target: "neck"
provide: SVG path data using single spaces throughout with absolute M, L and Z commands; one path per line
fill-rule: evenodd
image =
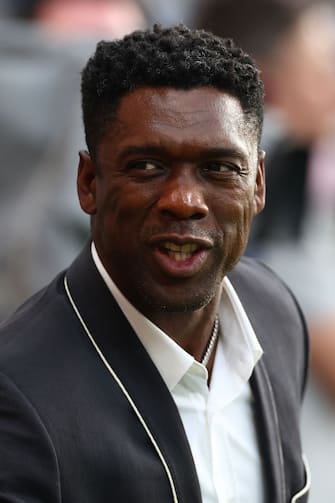
M 196 360 L 201 361 L 213 331 L 214 322 L 218 311 L 219 296 L 211 301 L 208 305 L 194 312 L 184 313 L 156 312 L 151 314 L 149 318 L 186 351 L 193 356 Z

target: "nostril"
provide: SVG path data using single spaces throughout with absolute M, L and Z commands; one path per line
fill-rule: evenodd
M 206 214 L 201 212 L 196 212 L 192 214 L 178 213 L 178 214 L 174 211 L 167 209 L 164 209 L 160 210 L 161 215 L 162 215 L 166 217 L 172 217 L 170 216 L 176 217 L 182 219 L 186 219 L 184 218 L 198 220 L 205 218 Z
M 191 218 L 196 220 L 204 218 L 206 216 L 202 213 L 198 212 L 199 213 L 195 213 L 194 216 L 193 214 Z
M 171 212 L 170 211 L 166 209 L 161 209 L 163 210 L 160 210 L 161 215 L 166 216 L 170 216 L 171 214 Z

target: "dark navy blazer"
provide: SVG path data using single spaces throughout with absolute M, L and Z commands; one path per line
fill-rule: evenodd
M 25 303 L 0 329 L 0 502 L 5 503 L 177 503 L 201 503 L 201 498 L 198 480 L 190 449 L 178 411 L 170 393 L 153 363 L 112 297 L 96 269 L 88 245 L 66 272 L 61 274 L 48 286 Z M 306 377 L 307 357 L 307 339 L 303 318 L 293 296 L 271 271 L 251 259 L 242 259 L 229 276 L 242 302 L 264 351 L 251 379 L 260 449 L 263 461 L 267 496 L 266 503 L 306 503 L 307 497 L 304 488 L 306 481 L 299 434 L 299 410 Z

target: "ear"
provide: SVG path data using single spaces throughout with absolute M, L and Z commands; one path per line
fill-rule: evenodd
M 261 149 L 258 154 L 258 161 L 256 178 L 255 182 L 254 203 L 254 214 L 256 215 L 262 211 L 265 205 L 266 188 L 265 179 L 265 152 Z
M 77 176 L 77 188 L 80 205 L 84 212 L 91 215 L 96 214 L 96 169 L 94 164 L 88 152 L 83 150 L 79 152 L 79 162 Z

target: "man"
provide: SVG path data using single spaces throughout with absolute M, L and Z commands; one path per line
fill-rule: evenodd
M 83 111 L 88 151 L 79 153 L 78 190 L 81 207 L 91 216 L 92 240 L 66 272 L 24 304 L 1 329 L 0 501 L 69 502 L 247 502 L 282 503 L 306 501 L 309 481 L 304 471 L 299 434 L 299 408 L 306 375 L 306 334 L 302 316 L 289 290 L 266 268 L 241 257 L 246 246 L 251 220 L 264 206 L 264 154 L 258 150 L 263 114 L 263 88 L 251 59 L 230 41 L 182 26 L 166 29 L 156 26 L 152 31 L 136 32 L 116 42 L 101 42 L 84 70 L 82 79 Z

